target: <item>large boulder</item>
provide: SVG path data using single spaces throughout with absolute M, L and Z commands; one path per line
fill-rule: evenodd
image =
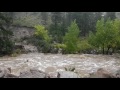
M 17 78 L 18 76 L 11 74 L 11 68 L 0 68 L 0 78 Z
M 38 52 L 37 47 L 36 47 L 32 45 L 24 45 L 25 51 L 27 53 L 34 52 Z
M 60 71 L 62 72 L 58 72 L 57 78 L 79 78 L 79 77 L 76 73 L 69 71 Z
M 120 69 L 116 71 L 115 74 L 116 78 L 120 78 Z
M 116 78 L 113 74 L 102 68 L 100 68 L 96 71 L 98 72 L 92 73 L 91 73 L 89 78 Z
M 51 78 L 49 77 L 51 76 L 46 73 L 39 70 L 33 69 L 31 69 L 28 71 L 21 72 L 19 76 L 18 76 L 11 74 L 11 69 L 9 68 L 0 68 L 0 78 Z
M 28 45 L 21 43 L 15 43 L 14 50 L 19 50 L 23 53 L 38 52 L 37 47 L 29 44 Z
M 20 43 L 15 43 L 14 49 L 18 49 L 23 50 L 24 48 L 24 46 Z
M 39 70 L 34 69 L 30 69 L 30 71 L 21 72 L 19 76 L 19 78 L 50 78 L 50 76 L 46 73 L 43 72 Z

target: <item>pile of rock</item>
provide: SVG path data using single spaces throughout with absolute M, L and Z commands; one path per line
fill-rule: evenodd
M 19 76 L 17 76 L 12 74 L 11 72 L 11 68 L 0 68 L 0 78 L 79 78 L 79 76 L 75 73 L 70 71 L 66 71 L 56 72 L 58 74 L 56 76 L 52 76 L 42 71 L 35 69 L 31 69 L 27 71 L 22 72 L 21 71 Z
M 18 76 L 11 74 L 11 68 L 0 68 L 0 78 L 49 78 L 51 77 L 47 74 L 39 70 L 34 69 L 30 69 L 29 71 L 20 72 L 20 75 Z
M 22 52 L 20 53 L 25 53 L 38 52 L 37 47 L 36 47 L 32 45 L 28 45 L 20 43 L 15 43 L 14 50 L 20 50 Z
M 0 78 L 80 78 L 78 74 L 70 71 L 62 71 L 57 73 L 57 76 L 52 76 L 46 73 L 39 70 L 34 69 L 30 69 L 29 71 L 20 72 L 20 75 L 18 76 L 11 74 L 11 68 L 0 68 Z M 106 70 L 102 68 L 100 68 L 96 71 L 98 72 L 91 73 L 89 77 L 87 78 L 120 78 L 120 70 L 116 71 L 115 73 L 111 73 Z

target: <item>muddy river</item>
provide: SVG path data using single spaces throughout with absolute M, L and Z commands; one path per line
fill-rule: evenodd
M 27 54 L 22 54 L 16 57 L 10 57 L 4 56 L 6 57 L 0 57 L 0 67 L 11 67 L 12 71 L 13 74 L 18 75 L 19 75 L 20 72 L 23 71 L 29 70 L 31 68 L 36 68 L 43 71 L 48 73 L 50 74 L 54 74 L 59 71 L 65 71 L 64 67 L 75 67 L 76 69 L 75 71 L 79 73 L 80 77 L 84 77 L 88 75 L 90 75 L 88 74 L 94 72 L 99 68 L 104 68 L 109 71 L 114 72 L 120 68 L 120 56 L 119 54 L 111 55 L 100 55 L 84 54 L 69 54 L 65 55 L 59 54 L 51 54 L 35 53 L 31 53 Z

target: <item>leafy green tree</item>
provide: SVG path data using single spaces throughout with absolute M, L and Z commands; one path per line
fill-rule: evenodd
M 119 34 L 120 24 L 120 20 L 116 20 L 118 19 L 114 20 L 114 21 L 109 18 L 108 18 L 106 22 L 105 22 L 103 18 L 102 19 L 97 21 L 96 26 L 96 31 L 95 35 L 92 33 L 90 33 L 89 38 L 89 42 L 93 45 L 99 48 L 99 47 L 102 48 L 103 54 L 105 53 L 105 49 L 108 49 L 106 50 L 107 54 L 109 53 L 109 49 L 112 48 L 114 52 L 114 48 L 118 46 L 117 45 L 120 41 L 119 37 L 120 38 Z
M 76 23 L 77 23 L 79 28 L 81 29 L 81 34 L 80 32 L 81 36 L 87 36 L 90 30 L 91 31 L 95 31 L 95 27 L 97 20 L 99 20 L 101 17 L 102 13 L 100 12 L 70 12 L 69 14 L 68 12 L 68 17 L 67 21 L 70 21 L 67 23 L 72 23 L 70 22 L 76 19 Z
M 91 44 L 99 48 L 100 46 L 102 48 L 103 52 L 104 55 L 104 51 L 106 42 L 105 43 L 106 39 L 105 33 L 106 35 L 106 33 L 104 20 L 102 17 L 102 19 L 97 21 L 96 26 L 96 30 L 95 37 L 91 32 L 90 35 L 90 40 L 89 40 Z
M 120 42 L 120 20 L 119 19 L 115 19 L 113 22 L 113 32 L 110 33 L 112 33 L 111 36 L 112 37 L 110 43 L 110 45 L 113 51 L 111 52 L 115 52 L 114 51 L 118 46 L 119 48 Z
M 55 41 L 57 43 L 62 43 L 63 42 L 63 38 L 62 38 L 65 34 L 67 30 L 68 24 L 67 23 L 66 14 L 62 12 L 52 12 L 52 18 L 51 16 L 52 23 L 49 27 L 49 31 L 53 39 L 53 41 Z
M 79 39 L 79 35 L 80 31 L 78 25 L 76 24 L 76 20 L 74 20 L 68 28 L 68 32 L 65 34 L 64 39 L 64 43 L 66 46 L 66 52 L 69 53 L 73 53 L 77 52 L 78 49 L 77 44 L 77 43 Z
M 93 50 L 93 48 L 96 48 L 92 46 L 92 45 L 88 43 L 88 39 L 86 38 L 84 38 L 80 40 L 77 44 L 79 52 L 80 54 L 80 52 L 85 53 L 90 53 L 91 50 Z
M 50 38 L 48 34 L 48 32 L 45 28 L 44 26 L 40 25 L 36 25 L 35 27 L 36 31 L 35 34 L 36 36 L 41 38 L 42 39 L 43 39 L 48 42 L 50 42 Z
M 50 51 L 50 46 L 51 38 L 48 34 L 48 32 L 45 28 L 44 26 L 40 25 L 36 25 L 35 28 L 36 29 L 35 34 L 35 40 L 34 38 L 35 43 L 33 43 L 37 46 L 38 50 L 44 52 L 42 53 L 46 53 Z

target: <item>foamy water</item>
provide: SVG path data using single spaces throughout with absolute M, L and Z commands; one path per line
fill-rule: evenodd
M 80 76 L 82 77 L 86 76 L 90 73 L 94 72 L 95 71 L 99 68 L 104 68 L 108 70 L 113 72 L 120 68 L 120 58 L 112 55 L 113 56 L 107 55 L 100 55 L 84 54 L 79 55 L 77 54 L 71 54 L 67 55 L 57 54 L 51 54 L 35 53 L 31 53 L 27 54 L 23 54 L 19 56 L 15 57 L 4 57 L 0 58 L 0 67 L 11 67 L 12 69 L 12 73 L 18 75 L 19 75 L 20 71 L 25 71 L 31 68 L 36 68 L 40 70 L 44 71 L 48 73 L 52 73 L 60 71 L 64 71 L 64 67 L 66 67 L 70 66 L 75 67 L 77 72 L 79 72 Z M 28 61 L 28 62 L 25 61 L 29 60 Z

